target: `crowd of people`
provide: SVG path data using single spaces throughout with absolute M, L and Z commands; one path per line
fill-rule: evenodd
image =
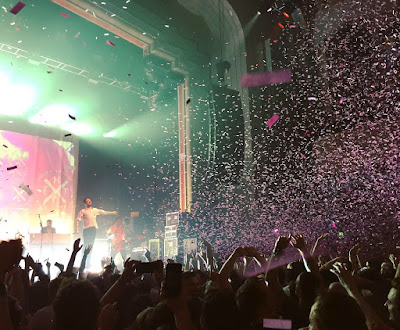
M 30 329 L 35 330 L 55 329 L 59 330 L 164 329 L 241 329 L 245 330 L 268 329 L 350 330 L 377 329 L 400 329 L 400 268 L 394 254 L 381 259 L 363 259 L 362 247 L 356 243 L 346 256 L 328 255 L 321 251 L 321 241 L 327 239 L 326 235 L 321 235 L 311 247 L 302 234 L 291 235 L 278 237 L 269 255 L 262 255 L 254 247 L 238 247 L 222 262 L 215 257 L 211 244 L 204 241 L 205 249 L 198 253 L 203 265 L 197 268 L 194 262 L 187 262 L 182 266 L 174 260 L 142 262 L 135 260 L 126 259 L 122 273 L 117 270 L 112 259 L 105 265 L 101 274 L 92 274 L 85 271 L 85 263 L 92 246 L 83 247 L 78 238 L 74 243 L 67 267 L 56 263 L 60 273 L 52 281 L 49 273 L 50 263 L 43 265 L 37 262 L 28 254 L 24 258 L 22 242 L 18 240 L 0 242 L 0 330 Z M 81 260 L 79 268 L 73 267 L 78 255 Z M 186 262 L 196 258 L 185 258 Z

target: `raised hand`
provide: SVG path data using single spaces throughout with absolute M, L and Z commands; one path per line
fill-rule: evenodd
M 394 254 L 390 254 L 389 256 L 389 260 L 390 260 L 394 268 L 397 268 L 398 263 L 398 259 L 395 255 L 394 257 Z
M 51 264 L 50 265 L 49 259 L 46 259 L 46 264 L 47 268 L 50 268 Z
M 275 254 L 280 252 L 284 250 L 289 246 L 289 242 L 290 242 L 288 237 L 284 236 L 279 236 L 276 242 L 275 243 L 274 252 Z
M 324 233 L 317 238 L 318 241 L 321 240 L 325 239 L 328 235 L 328 233 Z
M 300 251 L 304 251 L 307 247 L 306 242 L 302 234 L 299 234 L 295 235 L 291 235 L 290 237 L 290 241 L 291 245 Z
M 80 238 L 79 238 L 75 240 L 73 247 L 73 252 L 76 254 L 82 249 L 83 245 L 80 245 Z
M 124 281 L 122 282 L 127 283 L 131 281 L 135 278 L 135 274 L 134 273 L 136 265 L 141 262 L 135 260 L 131 260 L 128 257 L 124 264 L 124 268 L 123 272 L 121 276 L 121 281 Z
M 35 263 L 32 257 L 28 254 L 25 258 L 26 265 L 29 267 L 34 268 L 35 264 Z
M 59 267 L 60 272 L 62 273 L 64 270 L 64 265 L 57 262 L 54 264 L 58 269 Z
M 113 213 L 114 215 L 118 215 L 118 211 L 114 211 Z
M 348 269 L 346 264 L 338 262 L 334 264 L 332 269 L 331 270 L 339 279 L 344 288 L 349 291 L 349 290 L 353 292 L 355 289 L 357 292 L 357 285 L 352 274 L 351 270 Z

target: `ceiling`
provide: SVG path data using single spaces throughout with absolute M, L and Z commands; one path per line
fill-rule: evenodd
M 109 141 L 122 141 L 125 146 L 135 144 L 162 145 L 174 133 L 177 108 L 176 86 L 183 81 L 183 76 L 170 70 L 172 64 L 154 55 L 143 56 L 143 50 L 127 41 L 49 1 L 32 1 L 16 15 L 9 13 L 11 6 L 2 8 L 0 15 L 0 28 L 2 32 L 0 40 L 0 78 L 2 106 L 0 110 L 1 120 L 1 129 L 29 132 L 42 135 L 46 131 L 52 131 L 60 136 L 70 133 L 92 143 L 103 144 Z

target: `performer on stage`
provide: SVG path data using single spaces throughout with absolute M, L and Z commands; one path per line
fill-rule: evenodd
M 83 243 L 85 247 L 91 244 L 92 249 L 87 258 L 86 263 L 88 269 L 90 266 L 90 260 L 95 240 L 96 234 L 98 227 L 96 219 L 98 215 L 105 215 L 109 214 L 118 215 L 118 211 L 105 211 L 97 208 L 93 208 L 91 198 L 85 198 L 84 200 L 85 208 L 80 211 L 77 217 L 76 226 L 76 233 L 80 233 L 78 227 L 79 222 L 83 220 Z
M 120 253 L 124 261 L 125 261 L 126 257 L 126 253 L 125 248 L 128 243 L 130 243 L 130 241 L 126 236 L 125 232 L 122 225 L 122 218 L 118 217 L 115 224 L 109 228 L 107 232 L 107 236 L 111 238 L 112 249 L 111 256 L 114 260 L 117 254 Z
M 53 227 L 52 226 L 52 220 L 50 219 L 47 220 L 47 225 L 46 227 L 42 227 L 41 232 L 43 234 L 49 233 L 54 234 L 56 233 L 56 229 Z

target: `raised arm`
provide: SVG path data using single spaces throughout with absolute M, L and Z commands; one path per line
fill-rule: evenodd
M 312 256 L 310 252 L 306 242 L 302 234 L 297 234 L 299 235 L 291 235 L 290 239 L 291 245 L 297 249 L 303 260 L 304 265 L 307 271 L 310 272 L 320 279 L 320 276 L 318 264 L 314 258 Z
M 367 321 L 368 329 L 371 330 L 393 330 L 391 327 L 387 326 L 370 305 L 366 301 L 363 296 L 358 289 L 354 278 L 352 275 L 351 270 L 347 269 L 345 264 L 339 263 L 333 264 L 332 272 L 337 275 L 341 283 L 351 297 L 355 299 L 364 313 Z
M 75 240 L 72 253 L 66 270 L 66 275 L 69 276 L 73 274 L 73 265 L 74 265 L 77 253 L 82 249 L 83 245 L 78 245 L 80 244 L 80 240 L 79 238 Z
M 320 235 L 317 239 L 311 251 L 311 255 L 314 256 L 315 252 L 317 249 L 321 241 L 325 239 L 327 237 L 328 233 L 323 233 L 325 234 Z
M 113 214 L 114 215 L 118 215 L 118 211 L 108 211 L 100 209 L 96 209 L 98 210 L 98 214 L 109 215 Z
M 123 290 L 126 284 L 130 282 L 134 277 L 134 273 L 135 267 L 139 262 L 128 258 L 125 262 L 124 266 L 124 270 L 121 276 L 111 287 L 104 295 L 101 299 L 100 304 L 100 310 L 109 304 L 113 304 L 117 299 Z

